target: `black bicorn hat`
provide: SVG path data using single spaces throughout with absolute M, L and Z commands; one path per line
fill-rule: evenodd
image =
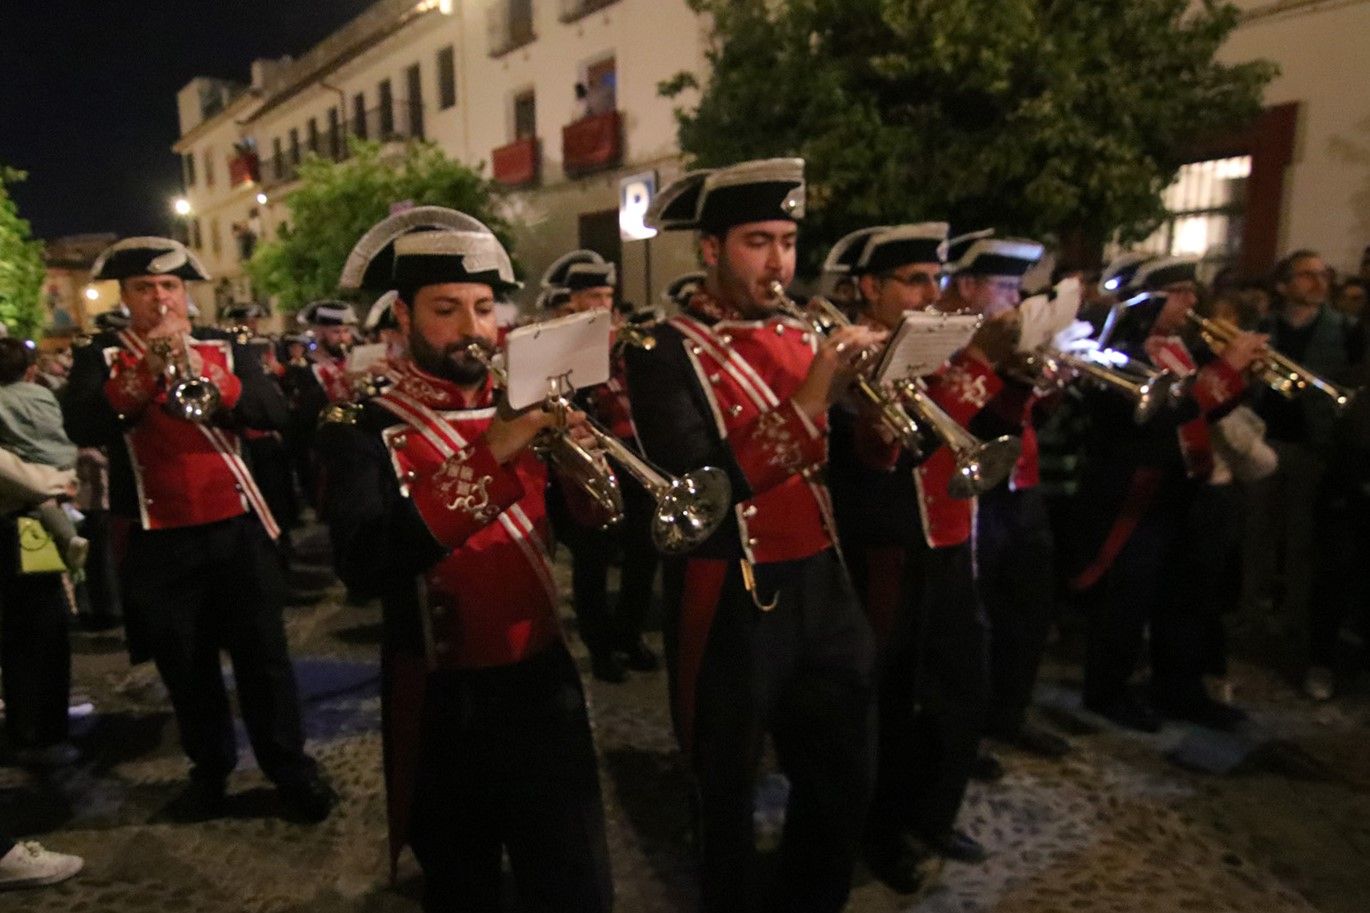
M 493 232 L 479 220 L 450 208 L 434 206 L 421 206 L 392 215 L 371 228 L 355 245 L 344 266 L 339 283 L 341 288 L 383 291 L 445 283 L 466 282 L 489 285 L 498 295 L 519 288 L 508 253 Z
M 845 236 L 834 245 L 823 264 L 825 273 L 859 275 L 880 273 L 913 263 L 944 263 L 946 258 L 949 227 L 946 222 L 928 222 L 888 226 L 877 226 L 858 230 Z
M 393 306 L 395 301 L 398 297 L 398 292 L 391 290 L 378 297 L 369 310 L 365 319 L 362 324 L 363 329 L 368 332 L 387 329 L 396 329 L 398 325 Z
M 253 303 L 233 304 L 223 309 L 220 316 L 223 321 L 243 321 L 258 318 L 265 316 L 265 311 L 260 305 Z
M 1023 276 L 1044 254 L 1043 244 L 1027 239 L 1013 238 L 995 238 L 993 229 L 986 229 L 957 237 L 948 241 L 947 272 L 954 274 L 989 276 Z
M 172 275 L 188 281 L 208 281 L 211 276 L 196 255 L 180 242 L 173 239 L 154 236 L 139 236 L 118 240 L 99 254 L 92 266 L 91 280 L 121 280 L 143 275 Z
M 355 326 L 358 322 L 355 310 L 348 302 L 332 299 L 324 299 L 311 302 L 297 314 L 297 322 L 303 326 Z
M 662 190 L 650 206 L 644 223 L 660 230 L 696 230 L 712 234 L 720 234 L 737 225 L 776 220 L 799 221 L 805 216 L 806 186 L 804 176 L 804 160 L 799 158 L 777 158 L 744 162 L 724 168 L 689 172 Z
M 593 251 L 581 249 L 567 253 L 552 263 L 543 274 L 541 282 L 542 289 L 563 288 L 570 292 L 617 285 L 617 273 L 615 265 Z
M 571 299 L 571 291 L 565 287 L 554 286 L 541 289 L 535 301 L 535 310 L 554 311 L 569 304 Z
M 1147 259 L 1141 262 L 1122 287 L 1122 292 L 1126 295 L 1160 291 L 1173 284 L 1197 281 L 1198 260 L 1190 257 L 1161 256 Z
M 704 287 L 706 280 L 706 274 L 701 271 L 693 271 L 678 276 L 670 281 L 662 291 L 661 298 L 665 303 L 683 307 L 694 295 L 698 291 Z
M 121 309 L 114 309 L 96 314 L 93 319 L 94 325 L 99 331 L 114 332 L 127 328 L 131 323 L 131 316 Z

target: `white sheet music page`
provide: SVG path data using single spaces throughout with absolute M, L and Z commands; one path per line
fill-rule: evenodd
M 1022 302 L 1018 309 L 1021 322 L 1020 351 L 1036 351 L 1051 341 L 1074 322 L 1082 302 L 1082 290 L 1080 281 L 1075 278 L 1068 278 L 1059 283 L 1052 294 L 1037 295 Z
M 507 394 L 509 404 L 517 410 L 544 401 L 550 393 L 569 394 L 575 390 L 604 383 L 610 376 L 609 364 L 611 315 L 608 310 L 594 310 L 530 325 L 510 332 L 506 338 Z
M 875 374 L 876 379 L 882 383 L 906 378 L 927 376 L 939 370 L 950 357 L 968 343 L 980 324 L 980 318 L 976 316 L 924 311 L 914 311 L 907 314 L 888 345 Z
M 350 374 L 358 374 L 369 370 L 371 366 L 386 358 L 387 346 L 383 343 L 356 345 L 348 354 L 346 371 Z

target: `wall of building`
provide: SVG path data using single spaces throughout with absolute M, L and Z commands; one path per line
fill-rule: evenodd
M 1265 93 L 1268 106 L 1297 101 L 1300 107 L 1294 161 L 1287 173 L 1280 233 L 1280 250 L 1310 247 L 1321 251 L 1333 267 L 1347 271 L 1357 268 L 1364 248 L 1370 244 L 1370 94 L 1366 90 L 1366 36 L 1370 36 L 1370 2 L 1341 0 L 1319 3 L 1273 3 L 1268 0 L 1239 0 L 1238 5 L 1252 16 L 1231 37 L 1219 55 L 1228 62 L 1262 58 L 1276 61 L 1282 72 Z

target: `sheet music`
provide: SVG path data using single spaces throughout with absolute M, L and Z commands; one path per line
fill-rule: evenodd
M 1075 320 L 1082 302 L 1082 290 L 1080 281 L 1075 278 L 1067 278 L 1057 285 L 1052 295 L 1044 294 L 1035 296 L 1024 301 L 1018 308 L 1021 324 L 1019 350 L 1027 352 L 1036 351 L 1053 340 L 1056 336 L 1069 328 Z
M 608 310 L 594 310 L 534 324 L 511 331 L 506 338 L 507 394 L 509 405 L 518 410 L 543 401 L 551 393 L 569 394 L 575 390 L 604 383 L 610 376 L 609 364 L 611 315 Z
M 359 374 L 366 371 L 374 364 L 385 359 L 387 354 L 387 346 L 383 343 L 356 345 L 348 354 L 346 369 L 347 373 L 352 375 Z
M 938 371 L 952 355 L 968 343 L 981 323 L 979 316 L 916 311 L 907 314 L 888 345 L 875 374 L 876 379 L 882 383 L 905 378 L 927 376 Z

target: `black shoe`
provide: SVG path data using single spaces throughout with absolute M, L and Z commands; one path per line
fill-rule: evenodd
M 613 684 L 620 684 L 627 680 L 627 671 L 623 663 L 611 653 L 605 653 L 592 657 L 592 673 L 597 680 Z
M 170 802 L 163 811 L 161 817 L 175 822 L 186 823 L 201 822 L 221 817 L 226 813 L 227 807 L 225 781 L 218 779 L 192 777 L 183 792 Z
M 629 670 L 640 672 L 649 672 L 656 671 L 660 665 L 658 656 L 640 637 L 636 642 L 620 651 L 625 655 L 624 663 Z
M 1220 731 L 1232 731 L 1249 719 L 1248 715 L 1239 708 L 1215 701 L 1206 695 L 1200 695 L 1189 700 L 1158 702 L 1156 707 L 1168 718 L 1190 722 Z
M 970 765 L 969 774 L 972 779 L 983 782 L 996 782 L 1004 778 L 1005 772 L 1002 764 L 994 754 L 981 750 Z
M 285 808 L 285 815 L 289 820 L 305 823 L 320 823 L 329 816 L 337 801 L 337 794 L 327 782 L 317 775 L 312 775 L 300 781 L 278 786 L 278 793 Z
M 866 842 L 864 856 L 867 867 L 873 875 L 892 890 L 902 895 L 915 894 L 930 883 L 942 868 L 943 860 L 920 842 L 906 836 L 901 838 Z
M 1058 759 L 1063 757 L 1071 751 L 1071 744 L 1064 738 L 1038 725 L 1025 722 L 1015 730 L 996 736 L 1002 741 L 1020 750 L 1046 758 Z
M 944 835 L 940 839 L 933 841 L 931 845 L 936 851 L 949 860 L 972 864 L 982 863 L 988 859 L 989 853 L 981 843 L 963 832 L 953 830 Z
M 1144 699 L 1130 693 L 1126 693 L 1110 701 L 1102 701 L 1086 699 L 1084 703 L 1085 709 L 1104 717 L 1119 726 L 1143 732 L 1152 733 L 1159 731 L 1162 721 L 1155 711 Z

